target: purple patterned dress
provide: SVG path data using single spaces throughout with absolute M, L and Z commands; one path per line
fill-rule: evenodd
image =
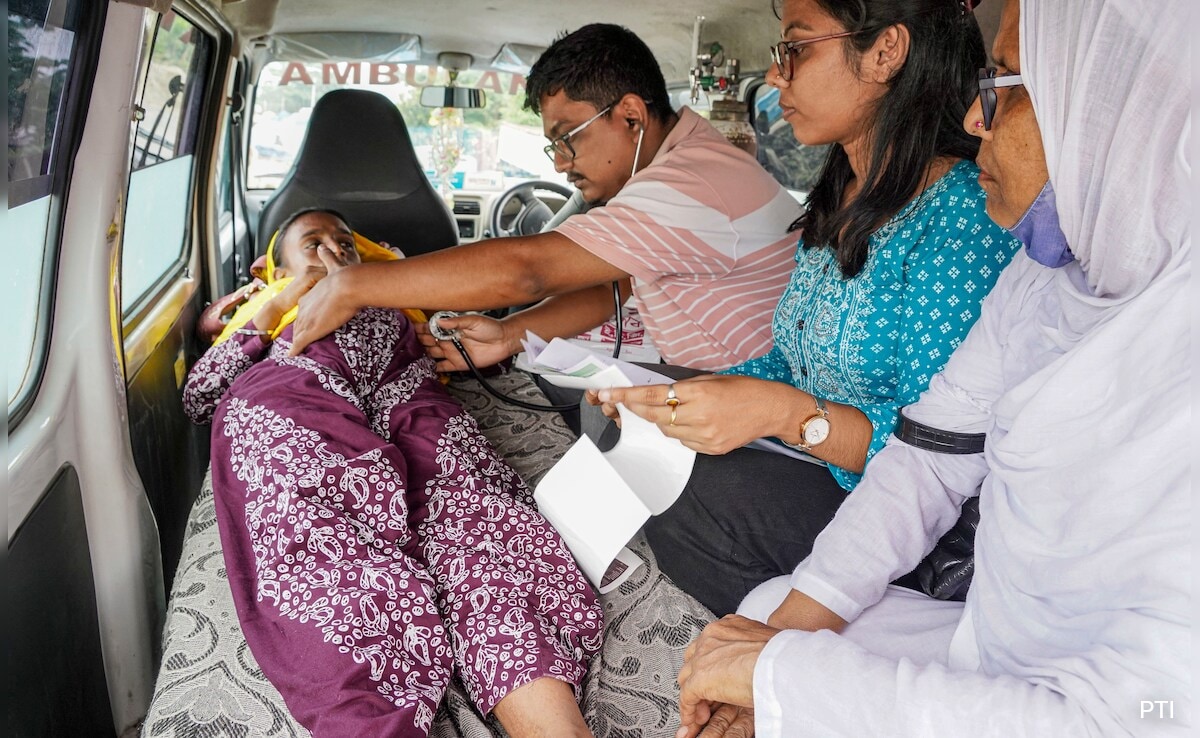
M 529 488 L 484 439 L 475 422 L 440 385 L 408 319 L 394 310 L 366 309 L 338 331 L 289 359 L 290 327 L 273 343 L 242 333 L 209 350 L 192 369 L 184 393 L 185 408 L 195 423 L 212 423 L 212 480 L 228 577 L 246 640 L 266 676 L 277 686 L 295 718 L 317 736 L 426 736 L 449 679 L 457 672 L 478 708 L 486 715 L 510 691 L 540 677 L 555 677 L 579 689 L 590 659 L 601 649 L 603 611 L 558 534 L 536 510 Z

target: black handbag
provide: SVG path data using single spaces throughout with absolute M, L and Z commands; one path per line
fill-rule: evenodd
M 973 577 L 974 561 L 974 540 L 979 521 L 979 499 L 976 495 L 965 501 L 961 509 L 960 517 L 953 527 L 940 538 L 933 549 L 920 563 L 914 571 L 896 582 L 902 585 L 915 588 L 931 597 L 944 600 L 964 601 Z M 896 433 L 897 437 L 911 445 L 938 453 L 959 454 L 982 453 L 986 434 L 967 434 L 945 431 L 920 424 L 908 418 L 901 411 Z
M 963 505 L 960 517 L 953 527 L 941 537 L 930 554 L 925 557 L 913 572 L 920 591 L 932 597 L 944 600 L 964 601 L 973 577 L 974 561 L 974 538 L 979 521 L 978 496 L 968 499 Z

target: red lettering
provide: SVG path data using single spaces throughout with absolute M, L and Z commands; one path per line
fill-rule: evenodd
M 495 71 L 489 70 L 484 72 L 475 86 L 477 89 L 489 89 L 499 95 L 502 91 L 498 75 Z
M 340 84 L 346 84 L 353 77 L 352 83 L 356 84 L 360 83 L 360 68 L 358 62 L 350 62 L 345 65 L 344 70 L 340 64 L 332 63 L 327 63 L 323 64 L 323 83 L 330 85 L 331 81 Z
M 514 73 L 510 75 L 509 94 L 512 95 L 516 95 L 526 90 L 526 79 L 523 75 Z
M 394 85 L 399 83 L 399 65 L 394 63 L 386 63 L 382 64 L 370 64 L 370 84 L 375 85 Z
M 313 80 L 302 63 L 292 62 L 287 65 L 280 79 L 279 86 L 285 86 L 295 80 L 307 85 L 313 85 Z
M 406 65 L 405 80 L 409 86 L 424 86 L 432 83 L 435 74 L 435 70 L 428 66 L 421 67 L 425 72 L 423 78 L 418 80 L 417 75 L 418 65 Z

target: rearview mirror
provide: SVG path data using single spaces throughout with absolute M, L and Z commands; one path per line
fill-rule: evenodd
M 469 109 L 481 108 L 485 106 L 486 99 L 483 91 L 478 89 L 452 86 L 428 86 L 421 89 L 420 104 L 426 107 L 464 108 Z

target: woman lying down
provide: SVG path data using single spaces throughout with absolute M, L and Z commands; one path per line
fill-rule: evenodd
M 252 653 L 297 720 L 317 736 L 425 736 L 452 674 L 459 675 L 480 712 L 493 712 L 510 735 L 589 735 L 576 701 L 589 662 L 602 645 L 602 614 L 593 592 L 557 534 L 536 509 L 529 489 L 482 436 L 475 422 L 441 386 L 407 316 L 396 310 L 368 309 L 294 359 L 287 356 L 296 301 L 325 274 L 365 258 L 384 258 L 382 248 L 355 236 L 343 218 L 331 211 L 309 209 L 287 219 L 268 248 L 267 287 L 237 313 L 226 332 L 192 369 L 183 395 L 187 412 L 196 424 L 212 423 L 212 479 L 224 557 L 241 626 Z

